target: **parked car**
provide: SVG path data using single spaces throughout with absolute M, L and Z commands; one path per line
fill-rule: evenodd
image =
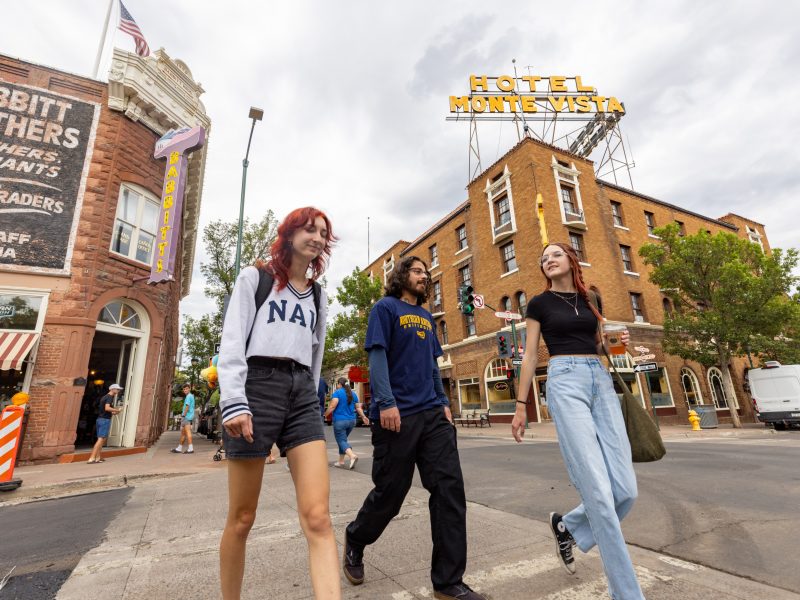
M 782 430 L 792 426 L 800 426 L 800 365 L 782 365 L 776 361 L 767 361 L 762 368 L 748 370 L 748 379 L 755 409 L 760 421 L 773 425 L 776 430 Z

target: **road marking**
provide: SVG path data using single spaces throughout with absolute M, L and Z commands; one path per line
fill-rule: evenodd
M 414 600 L 414 596 L 407 591 L 403 591 L 399 592 L 392 593 L 392 600 Z
M 607 584 L 605 576 L 601 576 L 589 582 L 552 593 L 544 597 L 543 600 L 595 600 L 601 597 L 607 597 Z M 671 577 L 655 573 L 644 567 L 636 566 L 635 569 L 641 588 L 644 590 L 652 586 L 658 582 L 667 582 L 672 580 Z
M 676 558 L 668 556 L 660 555 L 659 560 L 667 564 L 687 570 L 692 571 L 699 571 L 704 569 L 704 566 L 692 563 Z

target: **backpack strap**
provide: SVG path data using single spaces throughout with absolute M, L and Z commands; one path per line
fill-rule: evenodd
M 316 281 L 312 281 L 313 293 L 313 298 L 316 311 L 317 315 L 317 319 L 319 319 L 321 298 L 321 285 Z
M 250 327 L 250 331 L 246 340 L 245 353 L 249 345 L 252 334 L 252 330 L 255 322 L 255 316 L 262 306 L 271 292 L 274 282 L 274 277 L 272 273 L 262 269 L 258 269 L 259 279 L 255 295 L 255 305 L 256 309 L 253 322 Z

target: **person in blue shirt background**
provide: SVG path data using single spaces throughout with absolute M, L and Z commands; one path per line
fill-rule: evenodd
M 323 377 L 320 377 L 318 387 L 317 393 L 320 405 L 320 413 L 324 420 L 325 414 L 325 406 L 326 398 L 329 389 L 327 383 Z
M 182 388 L 185 395 L 182 414 L 181 427 L 181 433 L 178 447 L 171 450 L 172 453 L 185 453 L 189 454 L 193 453 L 192 434 L 192 428 L 195 410 L 195 398 L 191 391 L 191 386 L 187 383 Z M 184 439 L 187 441 L 187 448 L 185 452 L 183 450 Z
M 337 388 L 332 395 L 330 402 L 324 416 L 332 415 L 332 422 L 335 438 L 339 451 L 339 461 L 333 465 L 342 469 L 345 465 L 345 455 L 349 458 L 348 469 L 353 470 L 359 458 L 347 440 L 355 425 L 357 412 L 365 425 L 369 425 L 369 420 L 362 410 L 358 397 L 352 389 L 345 378 L 338 378 Z
M 431 284 L 426 262 L 411 255 L 399 261 L 389 278 L 384 297 L 374 305 L 369 315 L 365 349 L 369 354 L 370 378 L 372 397 L 370 412 L 373 452 L 372 478 L 375 486 L 365 500 L 355 520 L 348 525 L 345 532 L 343 571 L 349 582 L 356 586 L 364 581 L 363 553 L 366 546 L 375 542 L 399 511 L 412 483 L 415 464 L 418 469 L 423 486 L 429 491 L 433 548 L 431 574 L 435 598 L 442 600 L 485 600 L 484 596 L 470 589 L 463 581 L 467 559 L 466 504 L 463 479 L 448 399 L 444 392 L 437 359 L 442 353 L 431 314 L 422 306 L 430 296 Z

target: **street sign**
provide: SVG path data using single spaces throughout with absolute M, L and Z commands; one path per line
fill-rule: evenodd
M 651 361 L 655 359 L 655 354 L 644 354 L 646 355 L 641 355 L 632 357 L 632 361 L 635 363 L 639 363 L 649 361 Z
M 485 301 L 484 296 L 479 294 L 475 294 L 473 297 L 473 304 L 475 308 L 483 309 L 485 306 Z
M 654 371 L 658 370 L 658 365 L 654 361 L 650 363 L 643 363 L 637 364 L 634 368 L 634 372 L 645 372 Z
M 214 348 L 214 354 L 219 354 L 221 345 L 221 343 L 217 342 L 219 343 L 215 343 Z
M 512 359 L 512 365 L 515 366 L 521 366 L 523 361 L 522 359 Z
M 496 317 L 501 318 L 508 320 L 522 320 L 523 318 L 521 314 L 517 313 L 513 313 L 509 311 L 498 311 L 494 313 Z

